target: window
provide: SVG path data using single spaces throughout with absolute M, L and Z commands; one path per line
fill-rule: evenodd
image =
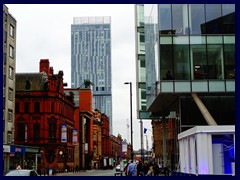
M 49 142 L 56 142 L 56 123 L 54 123 L 50 122 L 49 125 Z
M 17 130 L 17 137 L 18 141 L 25 141 L 25 123 L 18 123 Z
M 7 133 L 7 141 L 8 143 L 12 143 L 12 133 L 13 132 L 9 131 Z
M 40 124 L 39 123 L 35 123 L 34 126 L 34 142 L 35 142 L 39 141 L 40 135 Z
M 7 59 L 6 54 L 4 51 L 3 55 L 4 65 L 6 65 L 6 57 Z
M 16 102 L 15 105 L 15 113 L 19 113 L 20 111 L 20 103 Z
M 10 44 L 9 49 L 9 56 L 12 58 L 14 58 L 14 49 Z
M 13 79 L 14 75 L 14 71 L 13 68 L 9 66 L 9 78 L 12 79 Z
M 54 102 L 52 102 L 51 105 L 51 110 L 53 114 L 54 112 Z
M 224 65 L 225 76 L 224 76 L 220 78 L 231 79 L 235 79 L 235 45 L 231 44 L 225 44 L 224 47 L 224 57 L 225 67 Z
M 12 25 L 10 25 L 10 29 L 9 33 L 11 37 L 14 37 L 14 26 Z
M 13 121 L 13 111 L 10 109 L 8 109 L 8 121 L 11 122 Z
M 8 97 L 8 99 L 12 101 L 13 99 L 13 89 L 11 88 L 9 88 Z
M 34 113 L 39 113 L 40 111 L 40 102 L 35 102 L 34 105 Z
M 29 113 L 29 103 L 27 101 L 24 105 L 24 111 L 25 113 Z

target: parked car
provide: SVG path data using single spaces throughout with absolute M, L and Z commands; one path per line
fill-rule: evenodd
M 116 171 L 121 171 L 121 167 L 119 163 L 116 167 Z
M 39 176 L 37 172 L 35 170 L 31 169 L 16 169 L 18 170 L 13 170 L 7 173 L 5 176 Z

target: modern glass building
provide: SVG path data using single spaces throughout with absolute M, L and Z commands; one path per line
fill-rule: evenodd
M 180 131 L 184 131 L 197 125 L 235 125 L 235 4 L 229 4 L 139 4 L 135 5 L 136 47 L 137 89 L 137 110 L 139 119 L 157 119 L 161 121 L 166 118 L 170 117 L 179 122 L 179 126 Z M 204 107 L 206 113 L 210 116 L 206 116 L 203 111 Z
M 111 54 L 111 17 L 75 17 L 71 26 L 71 88 L 75 88 L 82 87 L 84 83 L 84 80 L 90 80 L 93 86 L 93 108 L 98 109 L 101 113 L 105 113 L 109 117 L 110 121 L 110 133 L 112 133 L 112 95 Z

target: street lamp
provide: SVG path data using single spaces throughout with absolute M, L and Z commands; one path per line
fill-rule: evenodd
M 132 122 L 132 82 L 126 82 L 123 84 L 130 84 L 130 117 L 131 131 L 131 158 L 133 162 L 133 132 L 132 127 L 133 129 Z

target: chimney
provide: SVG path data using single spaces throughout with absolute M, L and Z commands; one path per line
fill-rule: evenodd
M 53 75 L 54 73 L 53 67 L 50 67 L 50 74 Z
M 49 64 L 49 59 L 41 59 L 40 62 L 40 72 L 41 72 L 45 71 L 48 76 L 49 76 L 50 71 Z

